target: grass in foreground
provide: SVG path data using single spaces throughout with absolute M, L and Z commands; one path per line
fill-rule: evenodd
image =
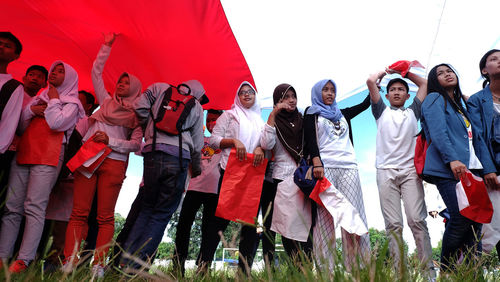
M 339 251 L 334 249 L 335 264 L 331 270 L 326 265 L 325 261 L 313 257 L 312 261 L 302 257 L 297 264 L 286 258 L 275 268 L 266 267 L 263 271 L 252 271 L 250 277 L 238 272 L 237 268 L 228 267 L 223 270 L 210 272 L 203 276 L 195 274 L 195 270 L 188 270 L 184 278 L 169 267 L 160 267 L 154 266 L 148 269 L 147 266 L 133 274 L 127 274 L 118 269 L 113 267 L 111 261 L 103 279 L 98 280 L 100 281 L 204 281 L 312 281 L 316 282 L 329 281 L 429 281 L 428 278 L 419 266 L 418 260 L 414 257 L 407 257 L 407 263 L 397 271 L 393 269 L 391 260 L 387 255 L 387 244 L 375 249 L 367 262 L 362 263 L 358 260 L 351 272 L 347 272 L 342 262 L 342 257 Z M 474 257 L 470 262 L 457 264 L 455 272 L 439 274 L 437 281 L 500 281 L 500 270 L 493 255 L 486 254 L 480 257 Z M 35 262 L 23 273 L 10 275 L 4 270 L 0 270 L 0 280 L 15 281 L 98 281 L 92 274 L 91 266 L 82 266 L 69 275 L 58 271 L 51 273 L 43 273 L 42 262 Z

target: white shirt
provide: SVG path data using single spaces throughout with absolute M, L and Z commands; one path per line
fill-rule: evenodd
M 33 97 L 28 94 L 28 93 L 24 91 L 24 95 L 22 107 L 23 109 L 24 110 L 29 103 L 30 105 L 30 103 L 33 98 Z
M 494 103 L 493 102 L 493 107 L 494 111 L 498 114 L 500 114 L 500 104 Z
M 415 97 L 414 101 L 410 107 L 398 109 L 386 106 L 381 98 L 377 104 L 372 103 L 372 110 L 375 117 L 377 126 L 376 147 L 376 168 L 384 169 L 405 168 L 414 167 L 414 158 L 416 139 L 418 132 L 418 120 L 420 116 L 421 101 Z M 381 112 L 380 116 L 377 115 Z
M 8 149 L 14 138 L 17 129 L 21 114 L 22 110 L 22 106 L 24 97 L 24 90 L 23 85 L 19 85 L 12 94 L 3 111 L 0 122 L 0 154 L 2 154 Z M 12 79 L 12 75 L 8 74 L 0 74 L 0 88 L 8 81 Z
M 335 124 L 331 121 L 320 116 L 318 116 L 317 126 L 318 142 L 320 155 L 323 162 L 324 167 L 329 168 L 351 168 L 349 169 L 357 168 L 357 163 L 353 146 L 349 137 L 349 127 L 345 118 L 343 117 L 339 120 L 338 124 Z
M 138 127 L 133 130 L 122 126 L 114 125 L 110 125 L 103 122 L 94 120 L 87 132 L 83 138 L 83 141 L 86 142 L 94 133 L 98 131 L 102 131 L 106 133 L 109 138 L 109 142 L 108 146 L 113 150 L 107 157 L 111 159 L 123 161 L 127 161 L 130 152 L 135 152 L 139 150 L 141 145 L 143 133 L 141 127 Z
M 238 139 L 239 133 L 239 124 L 237 120 L 231 114 L 224 112 L 217 120 L 216 124 L 212 132 L 209 143 L 212 148 L 216 149 L 220 149 L 220 142 L 224 139 L 231 139 L 235 138 Z M 225 170 L 230 152 L 232 148 L 223 148 L 221 154 L 220 167 Z M 248 153 L 248 147 L 247 150 Z
M 274 166 L 272 176 L 272 178 L 281 180 L 285 180 L 287 176 L 292 175 L 297 167 L 295 160 L 290 155 L 276 135 L 276 129 L 266 123 L 264 127 L 262 132 L 260 141 L 262 149 L 267 151 L 274 150 Z

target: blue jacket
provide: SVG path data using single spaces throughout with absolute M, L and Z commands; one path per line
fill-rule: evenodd
M 423 102 L 421 124 L 427 138 L 431 142 L 428 148 L 423 173 L 425 175 L 453 179 L 455 178 L 448 164 L 452 161 L 458 160 L 468 166 L 470 157 L 468 135 L 466 125 L 463 118 L 459 112 L 456 111 L 448 102 L 445 109 L 445 99 L 438 93 L 430 93 Z M 483 162 L 482 157 L 489 154 L 487 149 L 483 143 L 477 141 L 479 136 L 473 135 L 473 143 L 475 152 L 482 164 L 485 172 L 496 171 L 491 162 Z
M 480 159 L 482 163 L 488 163 L 487 167 L 488 166 L 495 166 L 492 156 L 493 152 L 492 153 L 490 143 L 492 131 L 491 131 L 494 114 L 493 103 L 491 91 L 489 85 L 487 87 L 471 96 L 467 102 L 468 106 L 468 110 L 470 119 L 474 129 L 474 134 L 478 136 L 482 146 L 486 146 L 490 152 L 482 158 L 485 160 Z M 488 172 L 497 172 L 495 170 Z M 484 173 L 488 173 L 486 169 Z

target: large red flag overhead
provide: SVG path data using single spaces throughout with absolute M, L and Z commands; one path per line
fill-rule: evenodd
M 145 87 L 154 82 L 161 81 L 176 85 L 190 79 L 198 79 L 204 86 L 210 101 L 204 108 L 227 109 L 231 105 L 238 86 L 245 80 L 254 83 L 251 73 L 233 34 L 219 0 L 150 0 L 146 1 L 76 0 L 71 1 L 51 0 L 18 0 L 3 2 L 0 9 L 0 30 L 10 31 L 19 38 L 23 45 L 23 51 L 20 58 L 9 66 L 8 72 L 20 79 L 31 64 L 40 64 L 49 67 L 54 60 L 60 59 L 70 64 L 78 71 L 80 79 L 80 89 L 93 90 L 90 75 L 92 64 L 103 40 L 102 32 L 119 32 L 120 35 L 115 42 L 103 76 L 108 90 L 113 92 L 116 81 L 122 72 L 129 72 L 139 77 Z

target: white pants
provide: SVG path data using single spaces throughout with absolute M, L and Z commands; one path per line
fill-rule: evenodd
M 416 245 L 419 258 L 421 262 L 430 268 L 433 267 L 432 260 L 432 248 L 425 218 L 427 217 L 427 211 L 425 203 L 423 185 L 421 180 L 416 173 L 415 169 L 412 167 L 403 169 L 377 169 L 377 183 L 379 191 L 380 202 L 382 213 L 384 218 L 386 231 L 389 238 L 391 254 L 394 258 L 396 265 L 399 265 L 400 259 L 400 250 L 397 242 L 395 236 L 402 242 L 403 219 L 401 204 L 401 199 L 403 201 L 408 224 L 413 234 Z
M 8 191 L 4 215 L 1 222 L 0 239 L 0 259 L 7 259 L 11 257 L 16 239 L 18 235 L 21 222 L 24 214 L 26 217 L 26 222 L 20 251 L 17 259 L 28 261 L 34 260 L 44 227 L 46 209 L 51 191 L 56 181 L 64 159 L 64 147 L 62 147 L 57 167 L 45 165 L 18 165 L 15 158 L 13 159 L 9 180 Z

